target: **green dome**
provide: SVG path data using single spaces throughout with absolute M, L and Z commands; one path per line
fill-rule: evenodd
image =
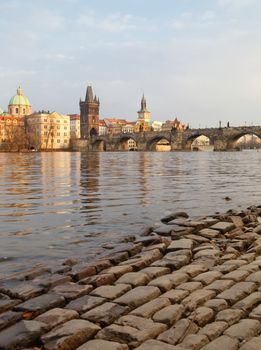
M 9 102 L 9 106 L 12 105 L 16 105 L 31 106 L 29 101 L 26 96 L 23 95 L 23 92 L 20 86 L 17 90 L 17 94 L 11 98 Z

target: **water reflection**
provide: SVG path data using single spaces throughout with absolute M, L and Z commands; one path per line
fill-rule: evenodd
M 58 153 L 0 154 L 0 272 L 18 268 L 19 264 L 27 264 L 43 259 L 51 260 L 76 254 L 90 260 L 104 251 L 101 247 L 108 242 L 115 242 L 130 234 L 137 234 L 144 225 L 159 221 L 160 217 L 169 211 L 184 210 L 191 215 L 204 215 L 239 207 L 257 204 L 261 197 L 261 171 L 260 166 L 261 152 L 214 153 L 194 152 L 188 153 L 143 153 L 137 152 L 115 153 L 70 153 L 64 152 Z M 226 196 L 232 197 L 232 202 L 223 201 Z

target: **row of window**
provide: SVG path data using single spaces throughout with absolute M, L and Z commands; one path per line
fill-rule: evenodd
M 62 140 L 58 139 L 54 141 L 57 143 L 61 143 L 61 141 Z M 51 140 L 44 139 L 44 143 L 46 143 Z M 62 142 L 64 143 L 68 143 L 68 140 L 66 139 Z M 51 142 L 50 141 L 50 143 L 51 143 Z
M 46 118 L 45 117 L 44 122 L 48 122 L 48 119 Z M 55 122 L 60 123 L 60 120 L 55 120 Z M 67 124 L 67 120 L 64 120 L 64 123 Z M 50 120 L 49 121 L 50 123 Z
M 44 125 L 44 129 L 47 129 L 51 127 L 47 125 Z M 67 126 L 64 126 L 64 130 L 67 130 Z M 57 129 L 60 129 L 60 126 L 56 126 Z M 51 128 L 54 128 L 52 125 Z
M 55 136 L 61 136 L 61 133 L 59 132 L 57 132 Z M 44 135 L 48 135 L 48 132 L 46 131 L 45 130 Z M 68 134 L 66 133 L 62 134 L 65 136 L 68 136 Z M 53 133 L 50 133 L 51 136 L 54 136 Z

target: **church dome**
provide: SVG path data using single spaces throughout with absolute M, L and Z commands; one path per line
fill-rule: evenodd
M 26 106 L 31 106 L 31 105 L 28 99 L 24 94 L 23 96 L 23 92 L 21 87 L 20 86 L 17 90 L 17 94 L 11 98 L 9 102 L 9 106 L 15 105 Z

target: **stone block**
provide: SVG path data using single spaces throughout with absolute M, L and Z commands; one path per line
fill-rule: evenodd
M 153 316 L 155 312 L 156 312 L 162 309 L 171 304 L 168 298 L 159 297 L 135 309 L 129 314 L 131 314 L 142 317 L 149 318 Z
M 36 316 L 44 312 L 56 307 L 60 307 L 65 305 L 65 299 L 61 296 L 53 294 L 43 294 L 43 295 L 33 298 L 24 302 L 24 303 L 20 304 L 13 309 L 16 311 L 27 312 L 32 313 L 32 316 Z
M 257 288 L 256 284 L 252 282 L 239 282 L 223 292 L 217 295 L 217 298 L 225 299 L 231 305 L 235 303 L 241 299 L 245 297 L 256 290 Z
M 217 238 L 220 234 L 218 230 L 211 229 L 207 228 L 201 230 L 197 233 L 201 236 L 208 239 L 213 239 Z
M 190 320 L 186 319 L 182 319 L 175 323 L 176 324 L 166 331 L 160 334 L 157 339 L 166 343 L 173 345 L 175 345 L 183 341 L 188 334 L 193 334 L 197 332 L 198 331 L 198 327 L 195 323 Z
M 209 341 L 211 341 L 215 339 L 221 335 L 222 333 L 223 335 L 224 330 L 227 329 L 228 325 L 226 322 L 220 321 L 216 321 L 218 322 L 213 322 L 206 325 L 202 328 L 199 330 L 198 334 L 204 335 L 208 337 Z
M 185 290 L 183 290 L 173 289 L 161 295 L 160 298 L 168 298 L 171 302 L 172 303 L 180 303 L 183 299 L 189 295 L 189 292 Z
M 176 322 L 180 319 L 184 311 L 184 307 L 181 305 L 179 305 L 175 304 L 177 305 L 170 305 L 158 311 L 153 315 L 152 319 L 156 322 L 164 323 L 165 324 L 169 326 L 173 325 Z
M 25 320 L 17 323 L 8 328 L 5 329 L 0 332 L 0 349 L 6 350 L 10 350 L 21 349 L 22 347 L 26 347 L 32 345 L 38 339 L 39 339 L 41 335 L 47 331 L 46 324 L 36 321 L 29 321 Z
M 92 295 L 104 298 L 110 300 L 112 300 L 121 296 L 127 292 L 131 289 L 131 286 L 127 284 L 119 284 L 115 285 L 101 286 L 93 290 L 90 294 L 91 295 Z
M 60 308 L 54 308 L 42 314 L 35 318 L 35 320 L 46 324 L 46 328 L 51 329 L 55 327 L 72 319 L 78 318 L 80 316 L 79 315 L 76 311 L 72 310 L 68 310 Z
M 65 308 L 68 309 L 74 310 L 81 314 L 105 302 L 107 300 L 104 298 L 94 296 L 86 295 L 84 296 L 83 296 L 74 300 L 67 304 Z
M 244 344 L 240 349 L 241 350 L 257 350 L 261 348 L 261 336 L 260 336 L 252 338 L 250 341 L 249 341 Z
M 129 272 L 120 277 L 115 283 L 116 284 L 129 284 L 133 287 L 142 286 L 146 285 L 150 280 L 147 274 L 140 272 Z
M 41 339 L 44 345 L 44 350 L 73 350 L 80 346 L 95 335 L 100 329 L 100 327 L 88 321 L 84 320 L 78 320 L 71 320 L 57 327 L 53 330 L 46 334 L 41 337 Z
M 91 285 L 94 287 L 98 287 L 104 285 L 112 284 L 115 280 L 116 279 L 114 275 L 114 274 L 111 273 L 109 274 L 104 273 L 102 274 L 91 276 L 83 279 L 78 283 L 86 285 Z
M 218 271 L 207 271 L 209 272 L 205 272 L 196 276 L 193 280 L 196 281 L 200 282 L 205 285 L 208 285 L 214 281 L 222 277 L 222 273 Z
M 261 292 L 256 292 L 252 293 L 245 298 L 241 300 L 232 306 L 232 308 L 239 309 L 240 309 L 246 313 L 246 314 L 250 312 L 254 307 L 261 303 Z
M 149 283 L 149 286 L 153 286 L 158 287 L 162 292 L 167 291 L 173 288 L 173 287 L 177 287 L 180 284 L 187 281 L 189 277 L 188 276 L 186 273 L 182 272 L 174 272 L 171 274 L 166 274 L 168 275 L 161 276 L 153 280 Z
M 172 270 L 177 270 L 186 265 L 190 262 L 190 258 L 188 256 L 184 255 L 177 255 L 172 253 L 168 253 L 164 258 L 160 260 L 153 263 L 152 266 L 165 267 L 167 267 L 171 269 Z
M 118 279 L 118 278 L 126 273 L 133 271 L 133 269 L 132 267 L 128 265 L 123 265 L 125 266 L 114 266 L 104 270 L 100 273 L 104 274 L 102 273 L 114 274 L 115 278 Z
M 39 295 L 44 292 L 44 288 L 40 286 L 35 285 L 30 282 L 26 281 L 28 282 L 12 281 L 11 280 L 0 284 L 0 293 L 2 293 L 6 294 L 10 297 L 16 299 L 20 299 L 24 301 Z
M 242 310 L 234 309 L 227 309 L 220 311 L 216 316 L 216 321 L 221 321 L 225 322 L 229 325 L 231 325 L 238 322 L 241 318 L 243 316 L 243 312 Z
M 21 303 L 21 300 L 17 299 L 10 299 L 9 297 L 5 299 L 0 299 L 0 313 L 4 312 L 10 309 L 11 309 L 18 304 Z
M 99 350 L 103 349 L 110 350 L 127 350 L 129 349 L 127 345 L 125 344 L 121 344 L 116 342 L 108 341 L 100 339 L 93 339 L 95 340 L 91 340 L 77 348 L 77 350 Z
M 259 320 L 261 323 L 261 304 L 254 309 L 253 310 L 249 315 L 250 318 L 253 319 Z
M 115 302 L 121 304 L 129 306 L 132 309 L 136 308 L 141 305 L 144 304 L 149 301 L 156 298 L 160 295 L 160 291 L 157 287 L 151 286 L 139 286 L 127 292 L 127 293 L 120 297 L 115 300 Z
M 84 265 L 78 264 L 80 265 L 75 265 L 72 270 L 72 271 L 69 272 L 69 276 L 71 276 L 74 281 L 78 281 L 84 278 L 95 275 L 96 273 L 96 269 L 94 266 Z
M 157 340 L 152 339 L 146 341 L 141 345 L 135 350 L 183 350 L 179 347 L 178 347 L 168 344 L 162 342 Z
M 32 280 L 32 283 L 41 287 L 47 288 L 49 289 L 61 284 L 63 284 L 71 281 L 71 277 L 58 274 L 53 274 L 51 275 L 45 277 L 37 278 L 36 278 Z
M 23 314 L 20 312 L 6 311 L 8 312 L 1 313 L 0 316 L 0 330 L 1 330 L 8 327 L 17 322 L 21 320 Z
M 129 311 L 129 307 L 119 305 L 115 303 L 109 302 L 107 302 L 103 304 L 92 309 L 81 315 L 81 318 L 85 319 L 94 323 L 97 323 L 103 327 L 104 327 L 112 323 L 118 318 L 123 315 L 124 315 Z
M 202 289 L 204 290 L 197 290 L 193 292 L 187 297 L 184 299 L 183 299 L 182 303 L 186 308 L 187 309 L 191 311 L 195 310 L 196 308 L 206 302 L 206 301 L 215 297 L 215 292 L 211 290 L 206 290 Z
M 200 274 L 207 271 L 207 267 L 205 265 L 201 264 L 191 264 L 186 266 L 185 266 L 180 269 L 180 272 L 183 272 L 188 274 L 191 278 L 195 277 Z
M 246 319 L 242 319 L 240 322 L 233 325 L 228 328 L 224 333 L 224 335 L 226 335 L 232 338 L 236 338 L 240 341 L 245 341 L 249 340 L 260 332 L 261 328 L 260 322 L 256 320 Z
M 191 293 L 192 292 L 196 290 L 204 288 L 203 287 L 203 286 L 201 282 L 185 282 L 187 283 L 183 283 L 176 287 L 178 289 L 186 290 Z
M 198 307 L 194 312 L 193 311 L 189 317 L 189 319 L 190 319 L 194 322 L 201 327 L 205 326 L 208 323 L 214 318 L 214 312 L 211 308 L 204 306 L 200 307 Z
M 225 275 L 223 275 L 222 279 L 228 280 L 232 280 L 236 282 L 241 282 L 239 281 L 245 280 L 245 279 L 249 274 L 249 272 L 245 270 L 240 269 L 242 270 L 237 269 Z
M 166 330 L 167 326 L 163 324 L 154 322 L 150 319 L 147 319 L 131 315 L 127 315 L 122 317 L 114 323 L 114 324 L 104 328 L 96 335 L 96 339 L 103 339 L 128 344 L 130 348 L 136 347 L 148 339 L 157 337 L 157 335 Z
M 192 350 L 198 350 L 200 349 L 209 342 L 208 337 L 202 334 L 188 334 L 190 335 L 186 336 L 182 343 L 180 345 L 183 349 Z
M 261 283 L 261 271 L 257 271 L 259 272 L 255 272 L 250 275 L 246 278 L 246 281 L 253 282 L 259 285 L 260 287 Z
M 234 285 L 236 283 L 232 280 L 217 280 L 212 283 L 206 286 L 205 289 L 207 289 L 215 291 L 216 293 L 220 293 Z
M 165 267 L 155 267 L 151 266 L 153 267 L 147 267 L 141 270 L 140 272 L 144 273 L 148 276 L 150 280 L 170 273 L 172 271 L 169 268 Z
M 224 335 L 212 341 L 208 344 L 204 346 L 201 350 L 219 350 L 223 349 L 228 350 L 237 350 L 238 348 L 239 343 L 238 340 L 231 338 L 227 336 Z
M 213 309 L 214 313 L 215 311 L 216 313 L 225 309 L 228 308 L 228 303 L 223 299 L 213 299 L 209 300 L 203 305 L 212 309 Z
M 225 233 L 230 231 L 235 228 L 235 225 L 233 224 L 234 223 L 221 221 L 211 226 L 210 229 L 219 231 L 219 232 L 224 234 Z
M 168 245 L 167 252 L 172 252 L 178 250 L 192 250 L 194 244 L 193 240 L 189 239 L 181 239 L 173 241 L 172 242 L 169 246 Z
M 93 288 L 91 285 L 80 285 L 76 283 L 70 282 L 65 284 L 63 284 L 55 287 L 49 292 L 62 296 L 68 301 L 78 298 L 84 295 L 89 294 L 90 290 L 91 292 Z

